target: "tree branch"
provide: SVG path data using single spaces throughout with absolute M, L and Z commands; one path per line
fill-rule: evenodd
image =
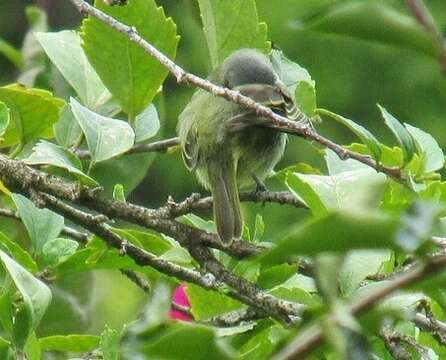
M 136 144 L 129 150 L 120 156 L 131 154 L 151 152 L 162 152 L 160 153 L 166 152 L 171 148 L 179 145 L 179 137 L 175 137 L 144 144 Z M 90 157 L 90 152 L 87 150 L 82 150 L 78 149 L 74 151 L 79 158 L 84 159 Z
M 215 235 L 180 223 L 171 219 L 162 218 L 156 209 L 149 209 L 129 203 L 105 198 L 101 189 L 81 189 L 76 183 L 67 181 L 31 168 L 20 161 L 10 159 L 0 154 L 0 178 L 8 188 L 29 195 L 29 189 L 46 192 L 58 198 L 78 203 L 105 215 L 111 218 L 116 218 L 158 231 L 174 238 L 181 243 L 191 239 L 195 242 L 221 250 L 236 258 L 244 258 L 255 255 L 261 252 L 264 248 L 244 241 L 236 241 L 230 247 L 224 248 Z
M 260 116 L 270 119 L 270 123 L 265 125 L 280 131 L 299 136 L 311 141 L 315 141 L 334 151 L 341 159 L 354 159 L 371 167 L 378 171 L 386 174 L 401 183 L 406 183 L 407 179 L 406 175 L 398 168 L 387 167 L 379 164 L 370 157 L 350 151 L 318 134 L 308 125 L 302 125 L 302 123 L 310 123 L 310 119 L 302 112 L 300 112 L 296 121 L 291 121 L 285 117 L 275 113 L 269 108 L 257 103 L 250 98 L 242 95 L 238 92 L 214 84 L 193 74 L 187 72 L 139 35 L 136 28 L 123 24 L 115 19 L 92 6 L 83 0 L 70 0 L 81 13 L 90 15 L 121 33 L 140 47 L 159 62 L 175 76 L 178 83 L 183 83 L 192 85 L 245 107 L 253 110 Z
M 173 218 L 193 212 L 200 211 L 208 211 L 212 209 L 213 200 L 211 196 L 202 198 L 200 193 L 194 193 L 178 204 L 171 198 L 169 198 L 165 205 L 159 209 L 159 216 L 165 218 Z M 298 199 L 291 192 L 285 191 L 274 192 L 266 191 L 259 192 L 255 191 L 245 192 L 240 193 L 240 200 L 243 201 L 258 203 L 275 203 L 283 205 L 286 204 L 299 208 L 308 209 L 307 205 Z

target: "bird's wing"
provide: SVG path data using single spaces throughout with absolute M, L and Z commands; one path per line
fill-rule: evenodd
M 177 132 L 179 136 L 183 159 L 186 166 L 190 171 L 194 170 L 197 166 L 199 158 L 199 148 L 197 142 L 197 137 L 198 133 L 197 128 L 197 116 L 199 116 L 200 103 L 203 97 L 203 93 L 201 91 L 197 91 L 193 96 L 190 102 L 179 116 L 179 120 L 177 128 Z

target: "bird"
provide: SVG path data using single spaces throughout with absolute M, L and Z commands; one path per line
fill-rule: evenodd
M 201 89 L 197 89 L 179 117 L 177 128 L 184 163 L 189 170 L 195 173 L 199 183 L 212 193 L 213 201 L 213 215 L 219 240 L 223 247 L 230 246 L 234 240 L 240 240 L 243 228 L 243 223 L 238 190 L 257 184 L 257 191 L 265 190 L 264 179 L 269 175 L 284 153 L 287 141 L 287 134 L 265 126 L 270 120 L 245 107 L 212 94 Z M 237 91 L 259 103 L 270 108 L 275 112 L 292 120 L 297 119 L 298 111 L 293 97 L 275 71 L 268 57 L 256 49 L 241 49 L 232 53 L 209 74 L 208 80 L 215 84 Z

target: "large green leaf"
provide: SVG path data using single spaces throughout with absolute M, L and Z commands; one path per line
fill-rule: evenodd
M 102 116 L 84 107 L 72 97 L 70 102 L 72 111 L 82 130 L 86 138 L 92 161 L 97 162 L 109 159 L 125 152 L 133 146 L 135 135 L 130 125 L 123 121 Z
M 27 230 L 34 249 L 36 250 L 39 254 L 47 241 L 55 239 L 61 231 L 64 225 L 64 218 L 61 216 L 47 209 L 40 209 L 35 206 L 32 201 L 29 200 L 25 197 L 19 194 L 13 194 L 13 198 L 20 216 Z
M 0 251 L 0 259 L 5 269 L 15 284 L 23 299 L 23 306 L 19 306 L 14 325 L 14 338 L 19 347 L 23 347 L 28 337 L 37 326 L 44 314 L 51 300 L 51 291 L 44 283 L 36 278 L 24 268 L 9 257 L 4 252 Z
M 372 133 L 365 128 L 351 120 L 330 111 L 323 109 L 317 109 L 318 114 L 327 116 L 340 123 L 345 126 L 353 132 L 367 147 L 375 160 L 379 161 L 381 156 L 381 150 L 378 141 Z
M 398 248 L 394 242 L 399 226 L 399 221 L 389 216 L 372 212 L 353 212 L 338 211 L 330 214 L 322 218 L 314 220 L 302 226 L 293 231 L 263 256 L 262 262 L 269 265 L 273 265 L 283 263 L 292 256 L 315 255 L 322 252 L 337 252 L 344 253 L 350 250 L 357 249 L 371 249 Z
M 442 168 L 444 164 L 444 154 L 442 150 L 435 139 L 429 134 L 420 129 L 415 127 L 408 124 L 404 124 L 406 128 L 412 136 L 418 149 L 419 154 L 421 154 L 423 162 L 424 167 L 423 169 L 425 173 L 436 171 Z
M 167 71 L 158 61 L 151 57 L 142 49 L 122 34 L 97 20 L 90 17 L 84 21 L 81 30 L 81 35 L 85 52 L 90 62 L 102 80 L 132 121 L 135 119 L 136 115 L 143 111 L 153 99 L 167 75 Z M 179 38 L 176 34 L 176 26 L 171 19 L 166 17 L 162 8 L 156 6 L 154 0 L 130 0 L 126 6 L 120 7 L 109 7 L 101 0 L 96 0 L 95 6 L 123 23 L 136 27 L 140 35 L 165 54 L 174 59 Z
M 212 65 L 214 67 L 223 62 L 226 57 L 236 50 L 242 48 L 256 48 L 265 53 L 269 50 L 270 45 L 267 39 L 267 28 L 265 23 L 259 23 L 257 14 L 256 5 L 254 0 L 234 0 L 230 1 L 222 0 L 198 0 L 203 24 L 204 32 L 208 46 Z
M 76 155 L 65 148 L 46 141 L 40 141 L 33 149 L 33 151 L 29 157 L 24 160 L 26 164 L 35 165 L 50 165 L 65 169 L 79 179 L 80 182 L 88 186 L 98 186 L 98 183 L 90 177 L 82 172 L 82 163 Z
M 0 136 L 3 135 L 7 128 L 9 124 L 10 120 L 10 112 L 8 108 L 5 103 L 1 102 L 0 103 Z M 0 142 L 1 144 L 1 139 Z
M 439 49 L 428 33 L 423 30 L 414 18 L 403 13 L 395 10 L 381 2 L 361 1 L 347 1 L 328 8 L 329 10 L 314 18 L 303 28 L 313 31 L 342 35 L 407 48 L 436 57 L 439 53 Z
M 393 133 L 403 151 L 405 161 L 408 162 L 411 160 L 416 151 L 415 145 L 413 139 L 411 135 L 406 128 L 402 125 L 400 121 L 391 114 L 382 106 L 378 105 L 384 119 L 385 123 Z
M 96 110 L 108 100 L 111 96 L 110 92 L 106 89 L 102 82 L 88 61 L 81 46 L 81 41 L 79 35 L 73 31 L 63 31 L 55 33 L 36 33 L 37 39 L 44 49 L 50 59 L 56 66 L 68 82 L 73 87 L 85 106 L 92 109 Z
M 0 87 L 0 101 L 4 102 L 10 110 L 11 120 L 4 136 L 5 141 L 0 144 L 4 147 L 20 143 L 24 144 L 33 139 L 40 138 L 49 138 L 53 136 L 52 125 L 59 118 L 59 114 L 64 104 L 63 100 L 53 97 L 51 93 L 40 89 L 28 89 L 20 85 L 11 85 Z

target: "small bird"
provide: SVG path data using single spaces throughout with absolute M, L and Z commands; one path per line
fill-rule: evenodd
M 257 184 L 257 191 L 264 190 L 263 181 L 282 157 L 287 140 L 287 134 L 263 126 L 271 120 L 258 115 L 252 110 L 211 94 L 198 88 L 180 116 L 177 130 L 182 150 L 183 159 L 187 168 L 195 173 L 200 183 L 212 193 L 214 219 L 219 239 L 223 246 L 229 246 L 234 239 L 240 239 L 243 227 L 238 189 Z M 215 84 L 235 90 L 261 104 L 270 108 L 275 112 L 293 120 L 297 118 L 298 112 L 293 98 L 274 70 L 268 58 L 257 50 L 251 49 L 241 49 L 232 54 L 210 74 L 208 79 Z

